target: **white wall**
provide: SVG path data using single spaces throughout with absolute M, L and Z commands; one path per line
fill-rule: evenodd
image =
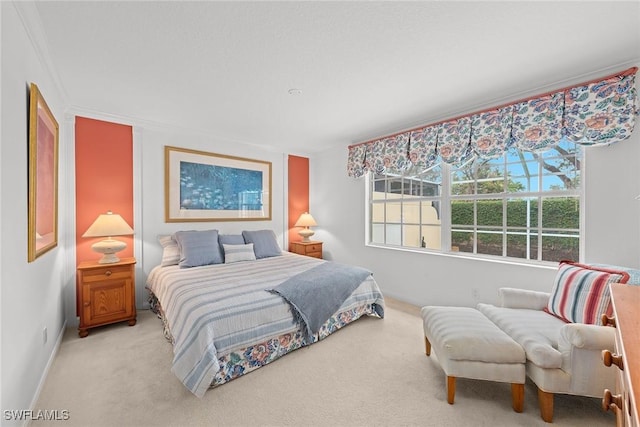
M 27 181 L 28 115 L 28 89 L 31 82 L 36 83 L 60 126 L 60 153 L 66 150 L 68 141 L 65 137 L 63 122 L 64 118 L 62 97 L 30 36 L 26 31 L 15 5 L 1 1 L 1 106 L 0 177 L 2 208 L 0 219 L 0 281 L 1 303 L 0 312 L 2 356 L 0 370 L 2 379 L 0 409 L 30 409 L 64 326 L 64 305 L 62 297 L 63 284 L 74 271 L 68 271 L 65 261 L 66 253 L 64 221 L 59 221 L 58 246 L 30 263 L 27 262 L 27 211 L 28 189 Z M 64 218 L 66 214 L 64 182 L 70 166 L 61 155 L 59 166 L 60 175 L 59 198 L 59 218 Z M 43 342 L 43 330 L 48 329 L 47 343 Z M 3 416 L 3 425 L 12 425 Z
M 136 209 L 141 209 L 141 223 L 136 226 L 137 244 L 141 244 L 142 252 L 138 261 L 142 270 L 137 283 L 138 306 L 146 302 L 146 293 L 144 289 L 144 280 L 153 267 L 159 264 L 161 256 L 161 248 L 156 237 L 161 234 L 169 234 L 179 230 L 188 230 L 217 229 L 223 234 L 237 234 L 245 230 L 273 229 L 282 248 L 286 249 L 286 201 L 284 187 L 286 183 L 286 156 L 281 153 L 270 151 L 251 145 L 221 140 L 200 134 L 190 134 L 185 131 L 148 128 L 142 129 L 136 127 L 138 137 L 133 141 L 140 149 L 140 158 L 135 160 L 134 168 L 135 176 L 142 176 L 140 200 L 136 200 Z M 164 182 L 164 149 L 165 145 L 272 162 L 272 219 L 267 221 L 195 222 L 165 223 L 164 200 L 165 195 Z
M 640 168 L 637 164 L 640 160 L 640 116 L 637 120 L 635 132 L 629 139 L 611 146 L 587 149 L 585 185 L 586 189 L 585 227 L 586 231 L 585 242 L 585 262 L 599 262 L 640 267 L 640 200 L 635 200 L 640 194 Z M 636 85 L 640 86 L 640 78 Z
M 448 256 L 403 251 L 365 246 L 365 178 L 351 179 L 346 174 L 347 144 L 341 147 L 310 157 L 310 208 L 318 224 L 314 238 L 324 241 L 325 256 L 336 261 L 356 264 L 371 269 L 385 294 L 416 305 L 453 305 L 474 306 L 478 301 L 497 303 L 497 289 L 506 285 L 545 291 L 550 291 L 556 268 L 495 262 L 453 255 Z M 608 147 L 588 148 L 585 154 L 585 168 L 583 180 L 586 189 L 584 216 L 584 250 L 583 261 L 622 265 L 636 268 L 640 267 L 640 201 L 634 199 L 640 194 L 640 169 L 637 165 L 640 158 L 640 123 L 630 139 Z

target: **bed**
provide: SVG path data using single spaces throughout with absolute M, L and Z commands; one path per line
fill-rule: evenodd
M 172 371 L 193 394 L 201 398 L 208 388 L 218 386 L 259 368 L 299 348 L 313 344 L 363 316 L 384 317 L 384 298 L 371 273 L 351 288 L 346 298 L 326 321 L 311 331 L 296 305 L 281 295 L 278 290 L 292 284 L 298 289 L 296 280 L 306 280 L 314 288 L 312 292 L 321 295 L 323 283 L 318 279 L 325 276 L 323 269 L 335 263 L 282 251 L 279 255 L 249 260 L 245 262 L 223 263 L 186 268 L 175 265 L 160 265 L 152 269 L 147 280 L 151 308 L 163 322 L 165 337 L 172 343 L 174 352 Z

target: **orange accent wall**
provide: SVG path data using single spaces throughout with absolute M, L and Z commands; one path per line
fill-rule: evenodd
M 76 261 L 97 260 L 102 256 L 91 250 L 91 245 L 102 238 L 83 238 L 82 235 L 99 215 L 110 210 L 120 215 L 135 230 L 133 219 L 133 130 L 131 126 L 80 117 L 75 118 L 75 162 L 76 200 Z M 133 256 L 133 236 L 118 236 L 117 239 L 127 243 L 127 248 L 117 254 L 120 258 Z
M 294 225 L 302 213 L 309 211 L 309 158 L 289 155 L 288 160 L 288 232 L 289 243 L 303 240 L 297 233 L 298 229 Z

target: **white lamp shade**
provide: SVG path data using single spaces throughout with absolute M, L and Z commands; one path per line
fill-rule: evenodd
M 82 237 L 104 237 L 111 236 L 130 235 L 135 234 L 133 230 L 119 214 L 113 214 L 110 210 L 105 214 L 101 214 L 85 232 Z
M 126 243 L 124 242 L 112 239 L 110 236 L 131 235 L 135 232 L 133 230 L 120 215 L 108 211 L 107 214 L 101 214 L 81 237 L 108 237 L 108 238 L 95 243 L 91 246 L 93 251 L 103 254 L 102 258 L 97 262 L 101 264 L 107 264 L 117 262 L 121 260 L 114 254 L 126 248 Z
M 317 224 L 315 220 L 312 216 L 312 215 L 306 212 L 299 217 L 299 218 L 294 225 L 296 227 L 302 227 L 317 226 Z

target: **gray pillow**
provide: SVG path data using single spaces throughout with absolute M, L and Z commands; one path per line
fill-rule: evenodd
M 222 254 L 223 262 L 226 262 L 225 257 L 225 253 L 223 245 L 244 245 L 245 243 L 243 236 L 239 234 L 233 234 L 225 235 L 219 234 L 218 239 Z
M 243 236 L 239 234 L 231 234 L 225 235 L 221 234 L 217 237 L 221 245 L 223 244 L 232 245 L 244 245 L 245 241 Z
M 179 267 L 184 268 L 223 263 L 221 251 L 218 242 L 218 230 L 207 230 L 203 231 L 178 231 L 173 235 L 178 244 L 180 251 L 180 258 Z
M 282 255 L 282 251 L 277 242 L 275 234 L 272 230 L 259 230 L 255 231 L 243 231 L 242 234 L 246 243 L 253 243 L 255 255 L 257 259 Z

